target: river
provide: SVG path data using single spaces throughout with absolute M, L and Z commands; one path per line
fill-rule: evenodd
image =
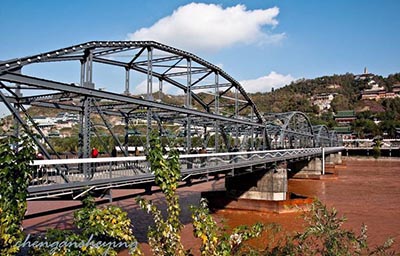
M 329 207 L 335 207 L 341 215 L 346 216 L 347 220 L 345 227 L 358 233 L 362 224 L 366 224 L 368 228 L 368 240 L 371 246 L 381 244 L 389 237 L 393 237 L 396 241 L 393 248 L 400 253 L 400 159 L 365 159 L 347 158 L 342 166 L 327 171 L 336 172 L 337 176 L 331 175 L 324 179 L 318 180 L 312 180 L 290 179 L 288 185 L 289 191 L 298 194 L 319 199 Z M 228 226 L 233 227 L 244 224 L 250 225 L 257 222 L 270 223 L 279 223 L 285 231 L 290 232 L 301 230 L 304 224 L 300 213 L 271 213 L 250 211 L 220 210 L 212 214 L 217 220 L 223 220 Z M 200 242 L 193 237 L 189 205 L 197 205 L 202 191 L 220 190 L 224 188 L 223 179 L 197 182 L 191 186 L 178 188 L 182 210 L 182 220 L 184 227 L 182 234 L 182 240 L 185 248 L 198 248 Z M 146 241 L 147 228 L 151 223 L 151 217 L 139 209 L 133 197 L 121 200 L 117 200 L 112 204 L 120 206 L 128 212 L 134 226 L 134 232 L 146 254 L 151 256 Z M 40 232 L 49 227 L 71 228 L 72 212 L 70 211 L 25 220 L 23 224 L 26 232 Z M 28 213 L 30 214 L 48 209 L 76 204 L 70 201 L 37 201 L 28 203 Z M 161 208 L 165 209 L 164 201 L 161 193 L 154 193 L 143 197 L 150 199 Z M 143 192 L 138 190 L 114 190 L 112 196 L 117 197 L 129 194 Z M 258 243 L 267 243 L 266 238 L 261 238 Z

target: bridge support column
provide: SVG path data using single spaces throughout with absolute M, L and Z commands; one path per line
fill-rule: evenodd
M 329 154 L 326 158 L 326 163 L 328 163 L 334 165 L 338 165 L 342 164 L 342 153 L 340 152 L 336 152 L 338 153 Z
M 335 165 L 339 165 L 343 164 L 342 159 L 342 152 L 337 152 L 335 155 L 334 153 L 335 157 L 334 163 Z
M 298 178 L 316 178 L 320 176 L 323 170 L 322 165 L 323 165 L 322 160 L 321 158 L 314 158 L 310 160 L 305 160 L 288 163 L 288 169 L 290 170 L 289 177 Z
M 267 169 L 264 171 L 260 171 L 237 176 L 226 177 L 225 185 L 226 187 L 227 193 L 235 198 L 240 199 L 265 200 L 278 201 L 287 199 L 287 172 L 286 165 L 282 165 L 275 168 Z

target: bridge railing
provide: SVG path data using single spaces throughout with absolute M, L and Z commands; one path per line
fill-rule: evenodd
M 153 175 L 145 156 L 138 156 L 136 157 L 122 157 L 100 158 L 76 159 L 36 160 L 31 164 L 37 168 L 32 175 L 32 179 L 30 187 L 45 186 L 50 186 L 56 184 L 75 184 L 80 182 L 95 181 L 103 181 L 143 175 Z M 183 174 L 194 173 L 204 173 L 211 172 L 216 170 L 240 168 L 269 162 L 289 160 L 301 157 L 314 156 L 321 154 L 322 148 L 305 148 L 303 149 L 291 149 L 277 150 L 238 152 L 195 154 L 180 155 L 180 163 Z M 341 148 L 326 148 L 325 153 L 341 151 Z

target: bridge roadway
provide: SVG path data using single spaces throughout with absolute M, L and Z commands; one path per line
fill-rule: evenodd
M 145 156 L 138 156 L 136 157 L 127 157 L 72 159 L 35 160 L 32 165 L 37 167 L 32 183 L 28 188 L 28 200 L 42 199 L 47 198 L 54 198 L 62 196 L 71 196 L 74 200 L 87 191 L 91 190 L 100 192 L 115 188 L 139 186 L 145 187 L 154 185 L 154 175 L 151 171 Z M 330 147 L 326 148 L 310 148 L 239 152 L 196 154 L 192 154 L 180 155 L 181 171 L 181 181 L 189 181 L 193 178 L 212 175 L 223 174 L 235 176 L 261 169 L 264 165 L 288 161 L 296 161 L 313 158 L 342 151 L 344 147 Z M 78 171 L 88 167 L 94 172 L 86 172 Z M 89 177 L 84 175 L 87 173 L 94 173 Z

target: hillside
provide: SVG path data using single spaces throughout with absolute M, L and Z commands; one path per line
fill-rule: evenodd
M 334 115 L 340 111 L 347 110 L 354 110 L 358 120 L 352 124 L 352 130 L 357 131 L 360 136 L 386 135 L 389 137 L 397 136 L 396 129 L 400 130 L 400 73 L 393 74 L 385 78 L 381 76 L 372 74 L 367 74 L 355 75 L 348 73 L 343 75 L 325 76 L 313 79 L 302 79 L 291 83 L 291 84 L 268 93 L 256 93 L 250 95 L 260 110 L 265 113 L 294 111 L 295 110 L 307 113 L 314 124 L 324 124 L 332 128 L 338 125 L 334 120 Z M 321 109 L 316 104 L 318 97 L 329 97 L 334 98 L 329 103 L 329 108 Z
M 361 100 L 361 91 L 368 88 L 368 80 L 356 80 L 353 74 L 348 73 L 343 75 L 326 76 L 313 79 L 302 79 L 292 83 L 282 88 L 266 93 L 259 93 L 251 94 L 252 99 L 254 100 L 261 111 L 266 112 L 283 112 L 297 110 L 305 112 L 318 114 L 318 110 L 313 107 L 310 101 L 312 96 L 324 93 L 338 93 L 332 103 L 332 111 L 336 112 L 341 110 L 354 109 L 356 108 L 360 110 L 365 106 L 377 104 L 382 105 L 383 101 L 373 101 L 376 103 L 366 100 Z M 385 78 L 375 75 L 371 75 L 372 79 L 382 86 L 388 91 L 392 91 L 393 85 L 400 83 L 400 72 Z

